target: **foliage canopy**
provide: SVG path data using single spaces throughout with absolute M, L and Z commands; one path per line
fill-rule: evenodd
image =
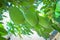
M 1 33 L 2 32 L 4 31 L 5 35 L 6 34 L 7 34 L 8 31 L 9 33 L 10 32 L 16 35 L 15 33 L 19 34 L 20 36 L 21 34 L 30 35 L 32 32 L 32 34 L 34 33 L 30 30 L 35 30 L 38 34 L 39 35 L 45 38 L 49 38 L 50 34 L 53 30 L 58 30 L 56 31 L 60 32 L 60 0 L 1 0 L 0 3 L 0 20 L 3 20 L 3 17 L 7 17 L 3 15 L 3 9 L 5 11 L 9 11 L 9 13 L 10 17 L 13 22 L 14 23 L 10 22 L 7 22 L 7 26 L 11 29 L 7 29 L 9 30 L 6 32 L 5 33 L 6 29 L 5 31 L 4 28 L 1 28 L 3 25 L 2 24 L 4 23 L 0 22 L 0 23 L 0 34 L 1 36 L 0 37 L 2 37 L 2 35 L 3 33 Z M 43 5 L 40 10 L 37 10 L 37 9 L 39 6 L 39 4 L 40 6 L 42 2 Z M 16 29 L 16 30 L 15 31 L 15 29 Z

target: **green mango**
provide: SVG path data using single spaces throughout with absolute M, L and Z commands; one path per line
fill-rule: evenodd
M 24 23 L 24 18 L 21 11 L 18 9 L 20 8 L 18 8 L 14 6 L 15 7 L 10 7 L 9 10 L 10 17 L 12 21 L 16 24 L 20 24 Z

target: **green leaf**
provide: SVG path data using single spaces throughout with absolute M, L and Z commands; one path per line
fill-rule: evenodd
M 59 23 L 60 23 L 60 13 L 59 12 L 55 12 L 55 15 L 54 20 Z
M 0 24 L 0 35 L 2 36 L 7 34 L 7 32 L 4 28 L 2 24 Z M 4 33 L 3 34 L 3 32 L 4 32 Z
M 53 31 L 53 27 L 52 29 L 51 25 L 52 27 L 51 22 L 48 17 L 45 17 L 39 16 L 39 26 L 40 28 L 35 27 L 38 29 L 36 29 L 38 34 L 44 37 L 44 38 L 48 38 L 50 34 L 49 33 Z M 38 30 L 39 28 L 40 30 L 41 31 Z M 49 29 L 49 30 L 48 31 L 48 29 Z
M 24 23 L 24 18 L 21 11 L 20 12 L 19 8 L 15 7 L 10 7 L 9 10 L 10 17 L 15 24 L 20 24 Z
M 9 27 L 8 32 L 10 32 L 14 34 L 15 35 L 16 35 L 15 32 L 14 27 L 15 29 L 14 24 L 10 23 L 12 22 L 7 22 L 7 26 Z
M 47 28 L 49 26 L 50 27 L 51 26 L 50 23 L 51 23 L 48 17 L 45 17 L 39 16 L 39 24 L 42 25 L 42 26 Z
M 8 40 L 4 38 L 0 36 L 0 40 Z
M 36 25 L 38 21 L 37 14 L 36 15 L 35 10 L 33 6 L 29 6 L 31 7 L 28 7 L 28 9 L 25 7 L 21 7 L 21 9 L 20 9 L 22 12 L 25 19 L 31 26 L 35 26 Z
M 31 26 L 28 25 L 30 24 L 26 25 L 28 24 L 23 24 L 22 29 L 23 27 L 22 32 L 22 33 L 28 35 L 29 35 L 34 33 L 31 31 Z M 24 32 L 23 33 L 23 31 L 24 31 Z
M 55 12 L 55 18 L 58 18 L 60 15 L 60 13 L 59 12 Z
M 60 26 L 56 25 L 58 24 L 53 23 L 52 25 L 52 29 L 53 28 L 58 31 L 60 32 Z
M 56 5 L 56 12 L 60 12 L 60 1 L 58 1 Z
M 0 20 L 2 20 L 3 19 L 1 14 L 0 16 Z

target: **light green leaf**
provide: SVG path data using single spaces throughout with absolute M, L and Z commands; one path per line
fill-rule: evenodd
M 20 24 L 24 23 L 24 18 L 21 11 L 20 12 L 19 8 L 15 7 L 10 7 L 9 10 L 10 17 L 15 24 Z
M 60 1 L 58 1 L 56 5 L 56 12 L 60 12 Z
M 2 24 L 0 24 L 0 35 L 2 36 L 7 34 L 7 32 L 4 28 Z

